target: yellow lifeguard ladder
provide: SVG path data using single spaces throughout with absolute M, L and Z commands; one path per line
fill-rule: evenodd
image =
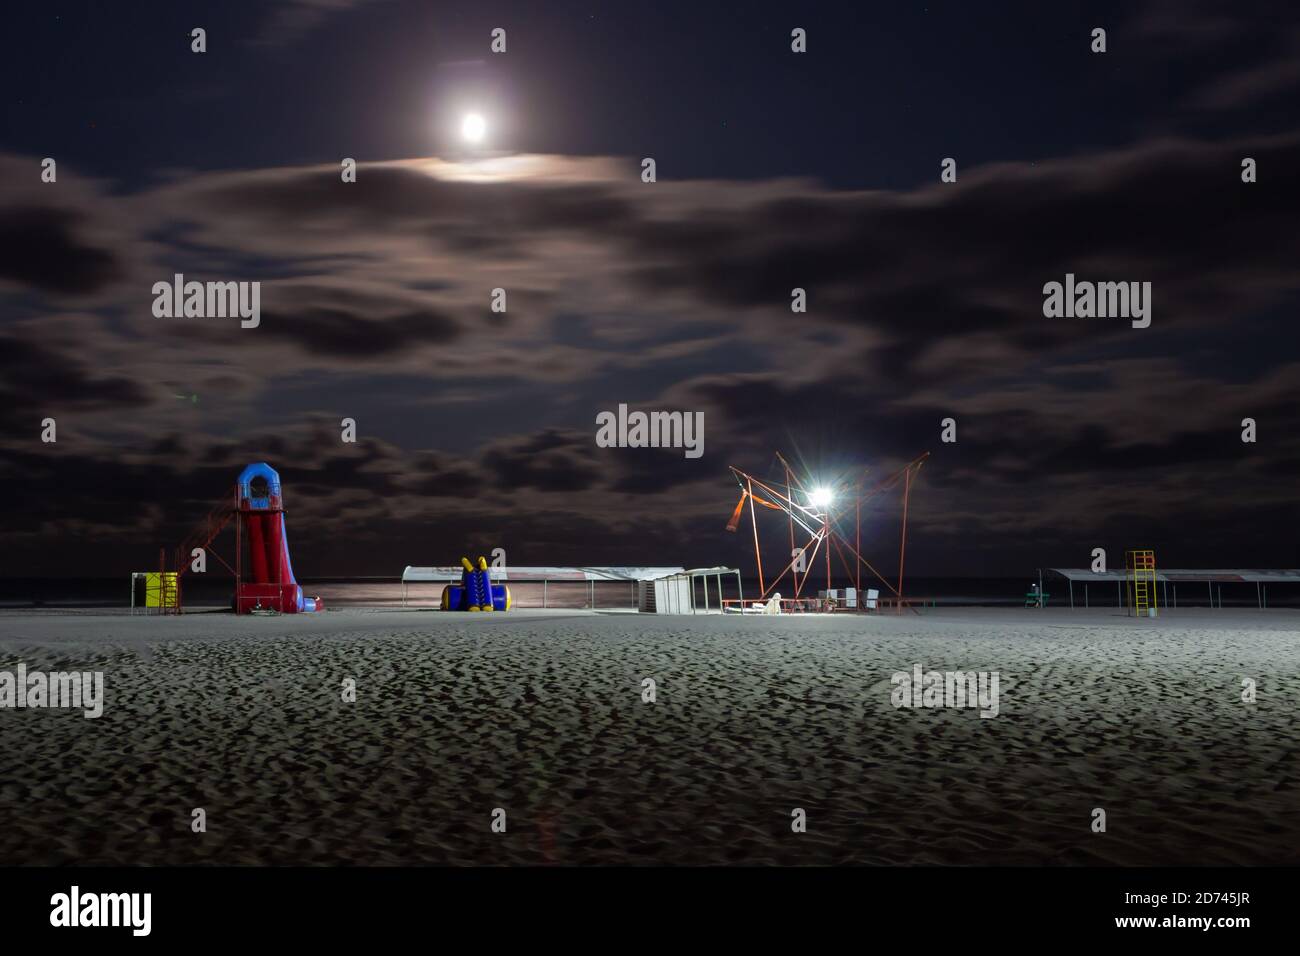
M 1129 605 L 1130 615 L 1141 617 L 1155 617 L 1158 613 L 1158 604 L 1156 584 L 1156 568 L 1153 550 L 1131 550 L 1126 552 L 1126 569 L 1129 586 Z

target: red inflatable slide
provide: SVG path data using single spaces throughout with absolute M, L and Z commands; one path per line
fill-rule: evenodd
M 318 598 L 306 598 L 294 577 L 288 548 L 280 480 L 277 472 L 264 462 L 249 464 L 238 478 L 238 506 L 247 533 L 250 556 L 250 580 L 239 584 L 236 596 L 236 612 L 242 614 L 261 610 L 285 613 L 311 612 L 322 609 Z

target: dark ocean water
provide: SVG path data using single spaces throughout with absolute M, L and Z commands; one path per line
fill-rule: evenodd
M 0 608 L 128 608 L 132 599 L 129 578 L 0 578 Z M 904 595 L 917 603 L 944 606 L 1021 606 L 1032 580 L 1027 576 L 1019 578 L 916 578 L 905 581 Z M 404 593 L 398 577 L 356 577 L 300 580 L 305 594 L 322 597 L 327 607 L 401 607 Z M 591 592 L 585 584 L 550 583 L 543 594 L 542 584 L 511 584 L 514 603 L 523 607 L 591 607 Z M 234 586 L 230 576 L 185 576 L 183 601 L 187 607 L 229 607 Z M 595 589 L 595 603 L 598 608 L 634 607 L 634 586 L 623 583 L 599 583 Z M 1256 606 L 1256 594 L 1253 585 L 1224 585 L 1214 598 L 1225 606 Z M 1300 607 L 1300 588 L 1271 585 L 1268 590 L 1269 607 Z M 411 606 L 437 606 L 441 585 L 411 585 L 407 597 Z M 1090 585 L 1088 597 L 1091 606 L 1115 606 L 1118 597 L 1114 584 Z M 1209 606 L 1209 593 L 1203 588 L 1183 584 L 1179 589 L 1179 606 Z M 1065 580 L 1045 581 L 1050 605 L 1069 605 L 1069 591 Z M 746 599 L 756 598 L 759 592 L 757 580 L 743 580 Z M 734 579 L 724 579 L 724 598 L 737 598 Z M 1085 602 L 1082 587 L 1076 584 L 1073 596 L 1078 607 Z M 716 586 L 710 585 L 710 602 L 716 606 Z M 815 595 L 816 584 L 812 581 L 804 596 Z M 779 589 L 785 598 L 793 596 L 790 588 Z M 697 583 L 697 603 L 702 603 L 702 594 Z

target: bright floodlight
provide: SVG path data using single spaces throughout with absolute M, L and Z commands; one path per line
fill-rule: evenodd
M 810 494 L 810 501 L 813 506 L 817 508 L 825 508 L 833 501 L 833 495 L 830 489 L 823 487 L 818 487 Z
M 483 116 L 477 113 L 471 113 L 464 116 L 461 126 L 462 137 L 469 142 L 476 143 L 481 142 L 486 134 L 486 122 Z

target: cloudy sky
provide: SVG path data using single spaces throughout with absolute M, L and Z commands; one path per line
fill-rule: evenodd
M 0 155 L 0 575 L 109 574 L 153 565 L 159 545 L 175 545 L 249 461 L 267 460 L 281 471 L 299 575 L 382 575 L 501 546 L 514 564 L 749 564 L 748 539 L 723 532 L 737 493 L 727 465 L 769 475 L 778 448 L 819 475 L 880 474 L 930 450 L 910 507 L 909 568 L 920 575 L 1024 574 L 1039 566 L 1086 566 L 1092 548 L 1154 547 L 1163 566 L 1298 566 L 1296 484 L 1300 471 L 1300 336 L 1296 332 L 1300 252 L 1300 17 L 1284 3 L 975 4 L 535 3 L 303 0 L 279 3 L 30 4 L 10 12 L 0 69 L 7 100 Z M 620 405 L 704 413 L 704 453 L 596 447 L 595 415 Z M 1043 316 L 1043 284 L 1065 278 L 1152 283 L 1151 323 Z M 179 272 L 198 281 L 261 281 L 261 320 L 154 317 L 152 285 Z M 897 540 L 897 501 L 870 514 L 868 556 L 891 568 Z M 487 118 L 487 142 L 472 149 L 455 134 L 465 111 Z M 808 312 L 791 313 L 792 288 L 807 289 Z M 207 30 L 207 53 L 191 53 L 192 28 Z M 658 182 L 641 182 L 641 158 L 655 158 Z M 1091 53 L 1093 27 L 1106 28 L 1107 53 Z M 341 182 L 342 158 L 358 160 L 357 182 Z M 807 54 L 790 51 L 793 28 L 807 30 Z M 939 181 L 944 157 L 957 159 L 957 182 Z M 357 443 L 340 441 L 342 418 L 356 419 Z M 945 417 L 957 419 L 957 443 L 940 442 Z M 41 442 L 42 419 L 57 420 L 57 443 Z M 1243 158 L 1257 160 L 1258 182 L 1242 183 Z M 509 295 L 505 315 L 488 308 L 496 287 Z M 57 182 L 41 182 L 43 158 L 57 160 Z M 1257 442 L 1241 441 L 1244 417 L 1256 419 Z M 496 27 L 506 29 L 506 53 L 489 50 Z

